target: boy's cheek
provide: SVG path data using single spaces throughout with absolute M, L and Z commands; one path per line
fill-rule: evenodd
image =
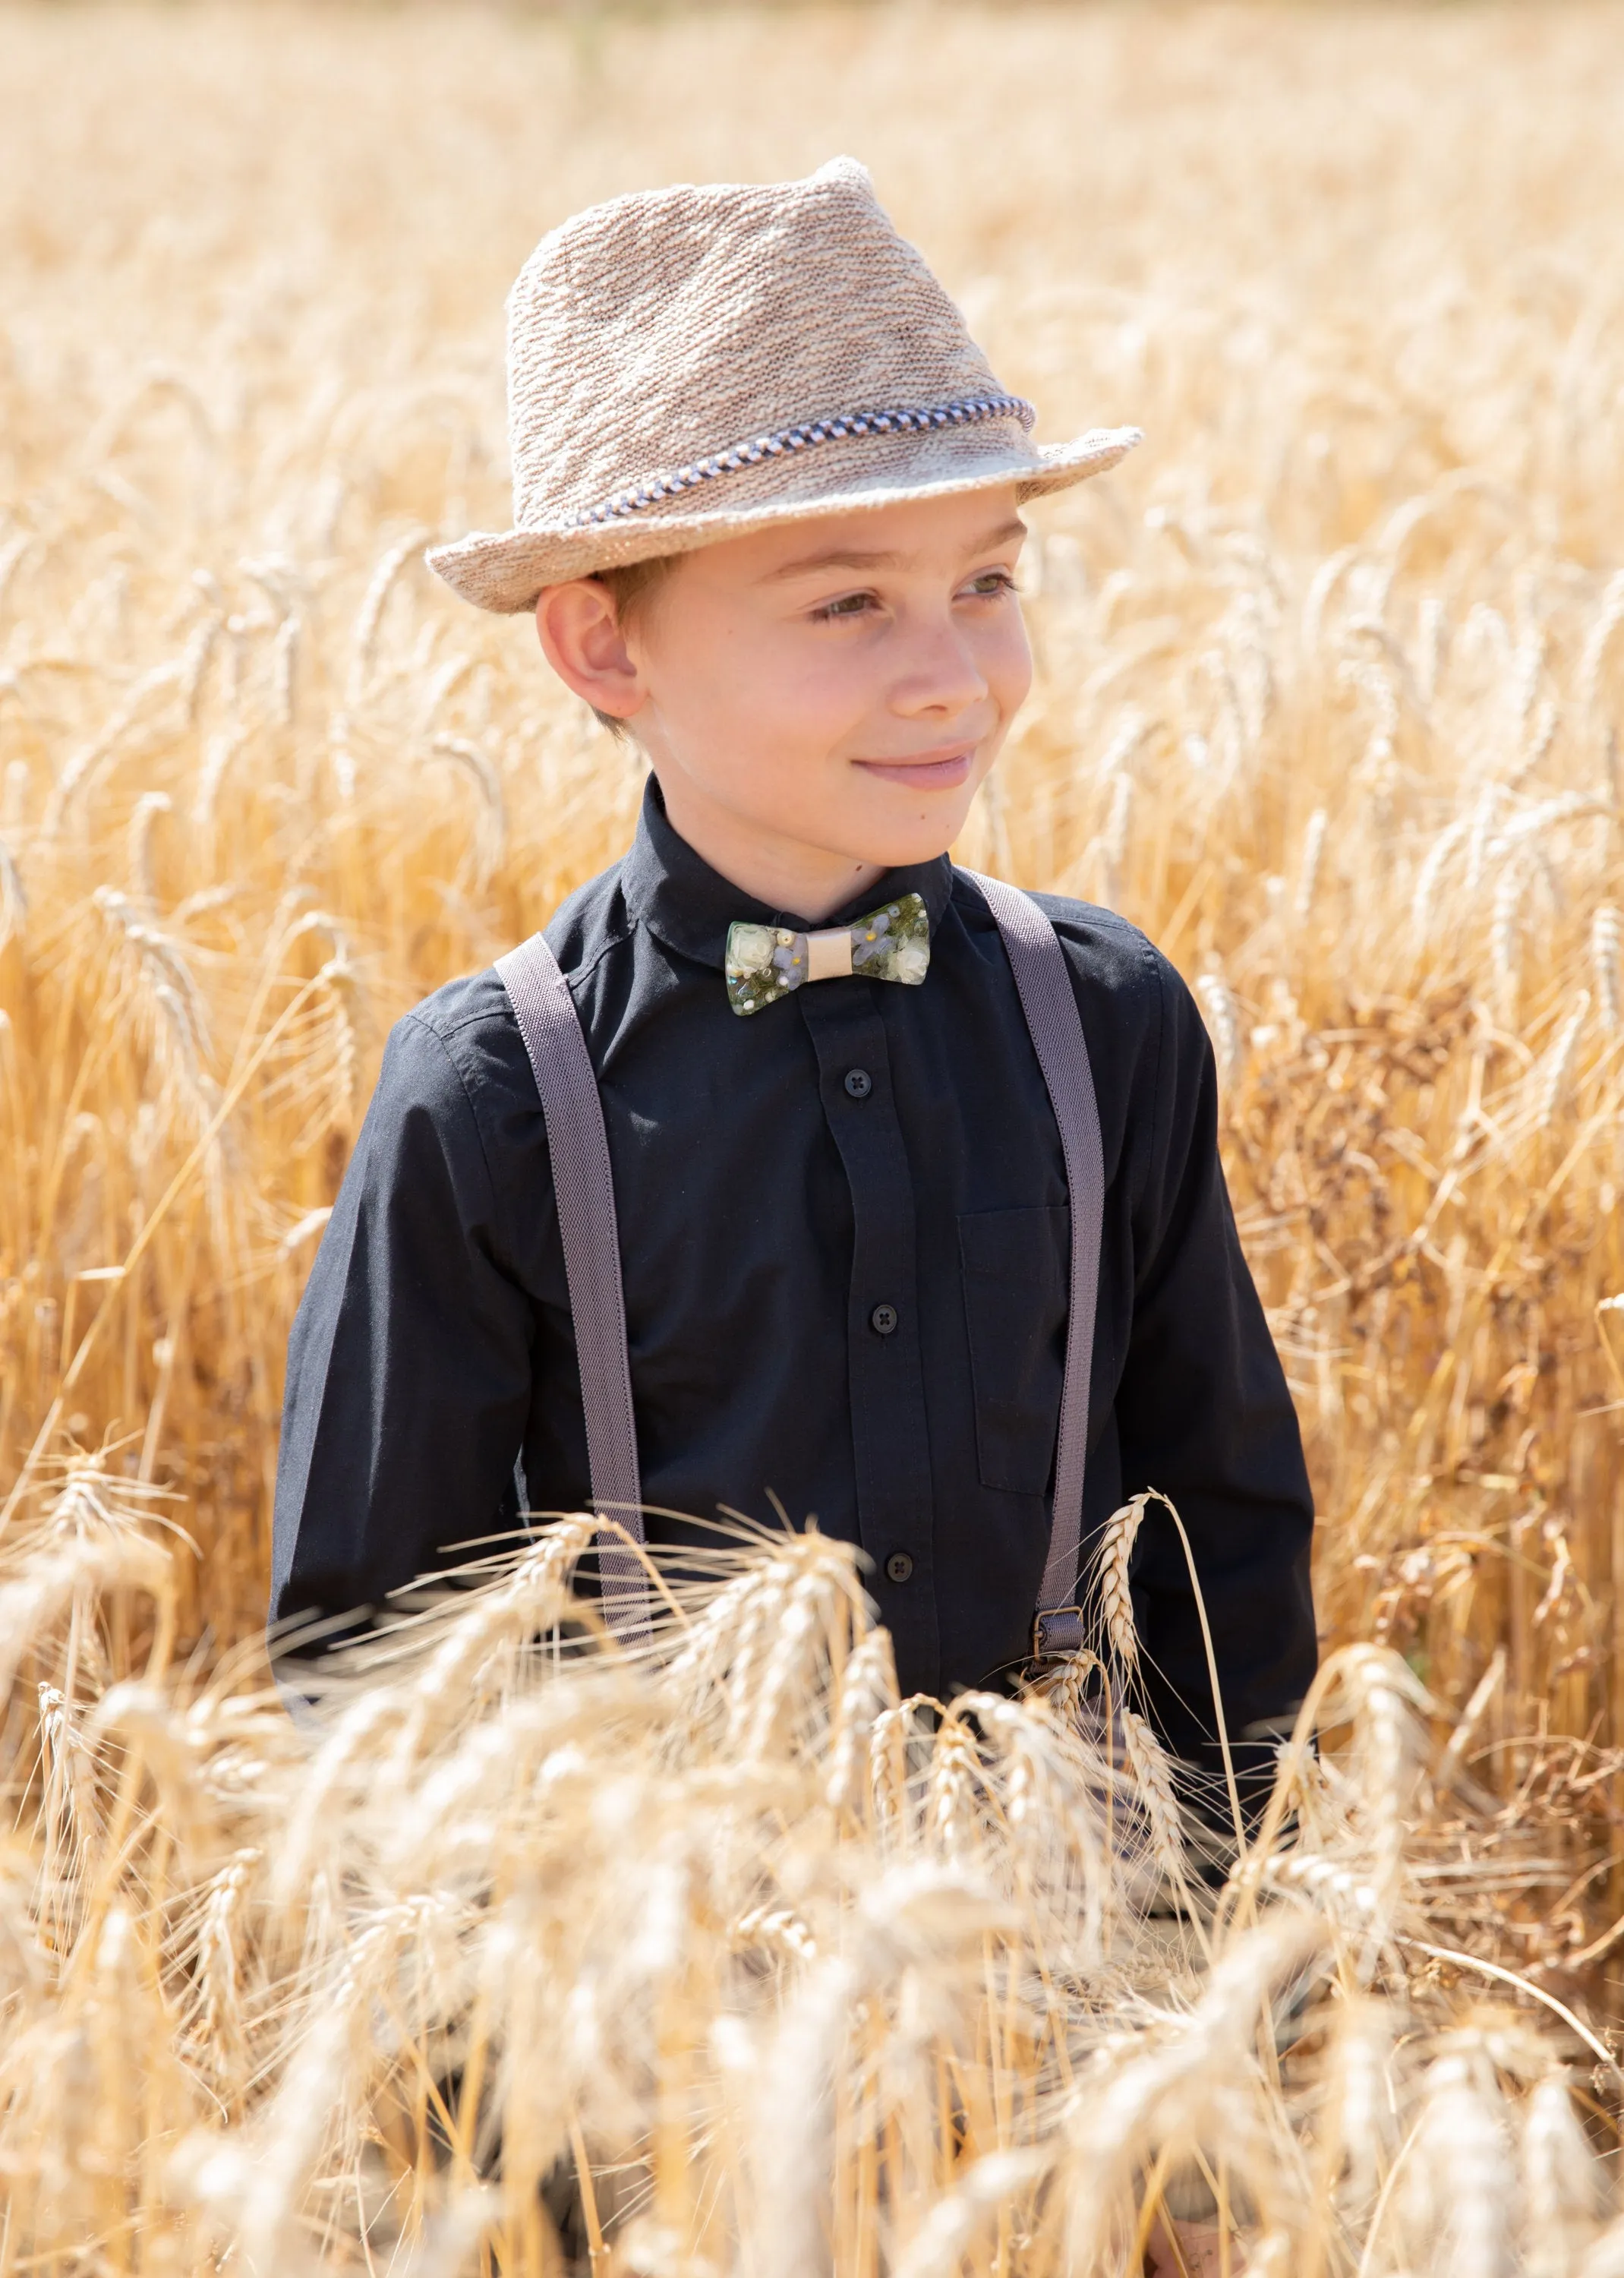
M 873 675 L 854 660 L 820 661 L 815 669 L 792 671 L 759 688 L 759 700 L 740 727 L 765 750 L 792 762 L 797 775 L 836 763 L 843 768 L 847 755 L 888 749 L 894 732 L 887 719 L 882 692 Z
M 998 699 L 1000 711 L 1007 722 L 1019 708 L 1029 693 L 1033 675 L 1033 659 L 1025 623 L 1018 609 L 1011 612 L 1011 623 L 995 648 L 987 668 L 987 677 Z

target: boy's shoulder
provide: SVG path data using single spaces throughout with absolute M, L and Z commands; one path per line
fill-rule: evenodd
M 1116 994 L 1156 993 L 1165 973 L 1174 971 L 1141 929 L 1109 909 L 1062 895 L 1039 891 L 1032 896 L 1058 932 L 1073 968 Z
M 1164 1023 L 1183 1024 L 1187 1013 L 1200 1020 L 1191 992 L 1177 968 L 1140 929 L 1109 909 L 1063 895 L 1040 891 L 1031 896 L 1056 928 L 1071 968 L 1091 1043 L 1097 1028 L 1113 1031 L 1125 1042 L 1136 1034 L 1140 1040 L 1158 1040 Z M 961 912 L 980 929 L 992 928 L 991 913 L 972 883 L 960 875 L 955 878 L 955 899 Z
M 604 955 L 628 939 L 629 927 L 621 891 L 619 861 L 569 894 L 542 929 L 571 986 L 579 982 Z M 455 977 L 418 1002 L 404 1017 L 428 1028 L 447 1045 L 495 1024 L 517 1037 L 518 1032 L 506 989 L 492 962 L 476 973 Z
M 466 1087 L 482 1093 L 514 1089 L 521 1100 L 533 1103 L 534 1082 L 507 991 L 493 963 L 444 983 L 405 1013 L 392 1034 L 391 1048 L 395 1056 L 428 1057 L 448 1063 Z M 629 928 L 620 887 L 619 862 L 567 897 L 545 928 L 546 938 L 573 988 L 607 954 L 628 937 Z

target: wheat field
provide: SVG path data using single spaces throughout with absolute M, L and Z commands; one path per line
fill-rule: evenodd
M 808 7 L 694 14 L 268 5 L 0 9 L 0 1650 L 9 1704 L 0 1748 L 0 2273 L 323 2273 L 1117 2278 L 1172 2217 L 1193 2268 L 1322 2278 L 1624 2273 L 1624 2047 L 1623 882 L 1619 749 L 1624 685 L 1624 11 L 1615 6 Z M 529 625 L 477 617 L 422 570 L 426 541 L 505 523 L 499 303 L 540 231 L 581 203 L 642 183 L 800 172 L 842 149 L 861 156 L 1048 436 L 1132 421 L 1149 439 L 1121 471 L 1035 510 L 1025 576 L 1038 683 L 961 853 L 986 868 L 1120 908 L 1193 978 L 1218 1051 L 1231 1189 L 1301 1413 L 1316 1491 L 1323 1670 L 1261 1829 L 1203 1852 L 1138 1700 L 1125 1576 L 1140 1510 L 1107 1542 L 1098 1655 L 1016 1700 L 903 1702 L 850 1555 L 820 1539 L 720 1546 L 712 1579 L 676 1580 L 652 1651 L 628 1660 L 570 1594 L 581 1523 L 492 1549 L 453 1600 L 416 1608 L 301 1721 L 282 1708 L 260 1645 L 284 1339 L 393 1017 L 518 938 L 626 843 L 641 790 L 632 760 L 546 681 Z

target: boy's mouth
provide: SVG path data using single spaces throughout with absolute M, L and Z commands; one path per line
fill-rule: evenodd
M 960 786 L 967 778 L 974 763 L 974 747 L 961 745 L 894 760 L 858 760 L 853 763 L 865 772 L 913 790 L 952 789 Z

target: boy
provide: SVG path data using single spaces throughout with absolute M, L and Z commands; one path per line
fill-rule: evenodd
M 1144 937 L 1107 912 L 972 881 L 947 860 L 1031 677 L 1014 579 L 1024 501 L 1114 464 L 1138 438 L 1124 430 L 1040 451 L 924 262 L 891 228 L 860 166 L 840 160 L 802 182 L 637 195 L 574 218 L 538 248 L 509 301 L 509 386 L 517 527 L 432 554 L 438 574 L 483 608 L 531 611 L 553 671 L 645 755 L 652 772 L 635 846 L 567 903 L 528 951 L 441 990 L 400 1024 L 293 1333 L 278 1490 L 272 1617 L 364 1613 L 460 1543 L 591 1502 L 670 1543 L 726 1505 L 770 1521 L 775 1504 L 864 1548 L 905 1693 L 996 1682 L 1040 1647 L 1064 1641 L 1086 1544 L 1130 1494 L 1155 1484 L 1188 1526 L 1216 1640 L 1229 1730 L 1258 1762 L 1313 1671 L 1309 1493 L 1291 1402 L 1237 1238 L 1218 1161 L 1214 1059 L 1189 992 Z M 1194 1601 L 1176 1535 L 1153 1518 L 1141 1535 L 1134 1586 L 1156 1716 L 1173 1747 L 1213 1772 L 1215 1716 Z M 637 1623 L 632 1566 L 605 1556 L 612 1612 Z M 1045 955 L 1062 976 L 1047 1031 L 1026 999 Z

